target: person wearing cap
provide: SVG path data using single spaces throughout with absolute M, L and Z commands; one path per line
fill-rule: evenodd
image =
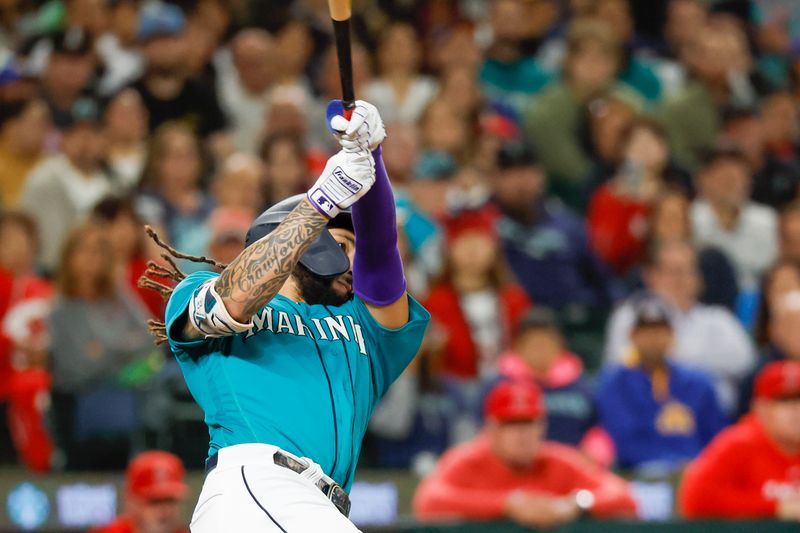
M 507 518 L 525 526 L 551 527 L 572 522 L 587 513 L 599 518 L 614 517 L 633 517 L 636 512 L 636 504 L 625 481 L 587 460 L 574 448 L 544 440 L 546 429 L 545 408 L 541 391 L 531 380 L 507 380 L 499 383 L 492 389 L 485 403 L 486 424 L 483 432 L 475 438 L 446 452 L 435 469 L 419 486 L 413 500 L 415 518 L 425 521 L 452 519 L 485 520 Z
M 670 356 L 674 338 L 669 310 L 659 298 L 645 294 L 635 304 L 635 320 L 631 335 L 631 349 L 624 364 L 607 369 L 598 381 L 596 400 L 600 423 L 609 433 L 616 447 L 618 465 L 624 468 L 647 469 L 668 472 L 682 468 L 685 463 L 694 458 L 727 423 L 721 410 L 710 376 L 671 360 Z
M 678 495 L 679 510 L 686 518 L 713 518 L 736 519 L 773 518 L 800 522 L 800 361 L 779 361 L 767 365 L 756 378 L 751 412 L 734 425 L 721 432 L 688 468 L 683 478 Z
M 645 294 L 657 295 L 668 309 L 673 332 L 673 343 L 669 351 L 673 361 L 703 370 L 713 377 L 718 397 L 726 413 L 734 413 L 737 403 L 738 389 L 755 364 L 757 354 L 752 341 L 742 324 L 731 311 L 721 306 L 708 305 L 700 301 L 703 282 L 701 269 L 702 259 L 689 241 L 666 239 L 653 244 L 648 251 L 641 271 L 646 293 L 636 293 L 615 309 L 608 322 L 604 350 L 604 364 L 608 366 L 624 363 L 630 350 L 631 334 L 636 318 L 636 302 Z
M 496 227 L 508 262 L 514 274 L 533 302 L 557 309 L 573 304 L 602 309 L 610 306 L 619 294 L 608 269 L 599 260 L 589 245 L 585 221 L 562 206 L 559 202 L 547 197 L 545 177 L 537 162 L 536 155 L 521 143 L 507 141 L 501 145 L 497 158 L 498 170 L 491 180 L 493 202 L 502 213 Z
M 594 388 L 584 370 L 583 362 L 579 356 L 569 351 L 554 312 L 544 307 L 535 307 L 521 317 L 517 333 L 512 342 L 510 350 L 501 356 L 497 366 L 500 379 L 532 379 L 542 388 L 547 408 L 547 440 L 578 447 L 589 457 L 604 466 L 609 466 L 614 461 L 614 445 L 607 433 L 597 425 L 597 415 L 594 403 Z
M 184 481 L 185 473 L 181 460 L 173 454 L 162 451 L 147 451 L 138 455 L 129 463 L 126 473 L 126 485 L 124 497 L 124 513 L 111 524 L 91 530 L 90 533 L 188 533 L 189 529 L 185 525 L 182 514 L 182 504 L 188 494 L 188 487 Z
M 82 97 L 92 96 L 92 79 L 96 65 L 96 59 L 91 38 L 83 29 L 73 27 L 56 33 L 51 40 L 52 48 L 41 76 L 41 87 L 43 96 L 49 107 L 55 124 L 60 129 L 69 127 L 73 121 L 74 107 Z
M 736 272 L 738 282 L 741 290 L 747 292 L 755 292 L 761 274 L 775 261 L 778 250 L 778 222 L 776 212 L 770 207 L 754 203 L 750 199 L 753 169 L 745 155 L 736 145 L 724 143 L 707 152 L 696 179 L 699 194 L 691 206 L 690 215 L 694 240 L 698 247 L 716 247 L 730 259 Z
M 167 121 L 184 121 L 192 126 L 197 134 L 204 138 L 215 133 L 221 133 L 227 124 L 213 88 L 196 81 L 190 80 L 186 58 L 189 42 L 185 36 L 186 18 L 179 6 L 159 2 L 148 4 L 141 9 L 137 33 L 145 63 L 145 71 L 142 77 L 133 83 L 132 87 L 140 94 L 149 114 L 149 127 L 151 132 Z
M 57 265 L 62 244 L 69 230 L 86 215 L 101 198 L 116 191 L 116 187 L 101 164 L 105 156 L 105 145 L 100 122 L 99 104 L 94 98 L 82 97 L 76 101 L 71 108 L 68 121 L 62 124 L 61 151 L 35 166 L 27 177 L 21 198 L 21 209 L 34 218 L 40 234 L 41 242 L 40 261 L 45 270 L 52 271 Z

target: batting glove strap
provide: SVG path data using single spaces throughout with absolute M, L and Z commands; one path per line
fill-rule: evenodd
M 234 335 L 248 331 L 253 326 L 252 321 L 245 324 L 239 322 L 232 318 L 214 287 L 216 279 L 211 279 L 204 283 L 196 290 L 189 303 L 188 317 L 192 325 L 207 338 L 216 338 Z

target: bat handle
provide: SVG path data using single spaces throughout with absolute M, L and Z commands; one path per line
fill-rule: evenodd
M 355 107 L 355 103 L 351 100 L 343 100 L 343 117 L 349 121 L 352 115 L 353 110 Z

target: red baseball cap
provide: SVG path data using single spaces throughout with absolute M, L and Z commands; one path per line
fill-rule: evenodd
M 542 418 L 545 414 L 545 408 L 542 394 L 540 389 L 533 381 L 525 379 L 505 380 L 496 385 L 489 394 L 485 403 L 485 417 L 502 422 L 536 420 Z
M 497 236 L 495 225 L 499 215 L 490 207 L 485 207 L 480 209 L 465 210 L 456 215 L 446 217 L 442 221 L 447 241 L 452 242 L 464 234 L 472 232 L 480 233 L 488 236 L 494 240 Z
M 766 366 L 756 376 L 754 395 L 758 398 L 774 399 L 796 397 L 800 398 L 800 361 L 781 361 L 771 363 Z
M 178 457 L 170 453 L 162 451 L 147 451 L 138 455 L 129 463 L 126 474 L 128 493 L 147 499 L 161 499 L 174 498 L 181 499 L 186 495 L 188 488 L 184 481 L 185 470 L 181 461 Z

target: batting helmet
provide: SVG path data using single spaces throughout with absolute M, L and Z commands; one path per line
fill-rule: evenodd
M 331 278 L 342 274 L 348 271 L 350 267 L 349 258 L 332 236 L 328 230 L 324 230 L 300 258 L 299 262 L 312 273 L 323 278 Z M 299 194 L 285 199 L 266 210 L 252 223 L 246 235 L 245 246 L 249 246 L 272 232 L 307 195 Z M 344 228 L 353 231 L 351 212 L 349 208 L 344 210 L 327 224 L 329 228 Z

